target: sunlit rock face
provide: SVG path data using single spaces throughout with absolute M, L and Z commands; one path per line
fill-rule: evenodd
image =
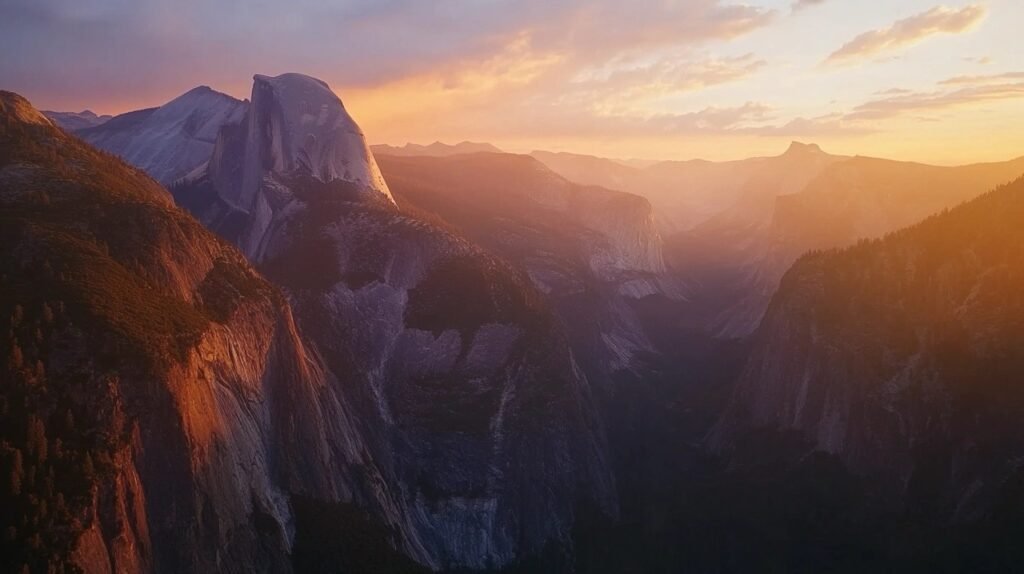
M 711 437 L 713 445 L 728 450 L 732 440 L 747 430 L 764 427 L 798 431 L 817 448 L 837 455 L 858 474 L 875 478 L 912 509 L 916 503 L 939 517 L 969 520 L 984 512 L 1007 479 L 1018 471 L 1024 440 L 1018 421 L 1024 408 L 1021 380 L 1022 294 L 1018 287 L 1024 273 L 1020 255 L 1024 239 L 1018 223 L 1024 208 L 1024 180 L 1018 180 L 961 206 L 878 240 L 831 252 L 818 253 L 801 258 L 785 276 L 754 338 L 754 347 L 727 410 Z
M 266 172 L 284 174 L 302 172 L 322 182 L 344 181 L 390 197 L 389 192 L 359 127 L 346 111 L 341 101 L 324 82 L 301 74 L 284 74 L 276 77 L 255 76 L 252 94 L 252 109 L 248 116 L 248 137 L 246 141 L 244 172 L 239 197 L 225 197 L 229 201 L 244 206 L 250 204 Z
M 20 494 L 44 497 L 57 512 L 32 511 L 46 544 L 35 559 L 54 568 L 75 567 L 87 572 L 216 571 L 289 571 L 295 527 L 291 498 L 312 493 L 324 500 L 358 500 L 360 493 L 385 488 L 345 404 L 331 390 L 335 378 L 301 340 L 284 297 L 251 268 L 239 252 L 176 207 L 166 190 L 140 172 L 58 130 L 18 96 L 0 92 L 0 147 L 5 151 L 0 166 L 0 263 L 15 274 L 0 281 L 0 299 L 5 309 L 22 309 L 4 320 L 4 330 L 26 343 L 32 367 L 22 360 L 5 365 L 2 403 L 21 405 L 4 416 L 36 421 L 42 440 L 55 446 L 49 457 L 4 426 L 3 442 L 33 454 L 29 463 L 55 475 L 53 485 L 36 493 L 4 491 L 4 508 L 21 507 Z M 388 514 L 388 493 L 381 493 L 379 513 Z
M 271 281 L 283 288 L 294 310 L 297 324 L 326 370 L 339 375 L 326 387 L 349 412 L 364 443 L 353 445 L 381 474 L 376 487 L 351 496 L 397 533 L 396 545 L 429 567 L 497 567 L 537 552 L 547 544 L 568 544 L 576 505 L 588 501 L 612 515 L 616 510 L 614 490 L 606 460 L 603 431 L 595 413 L 588 380 L 578 367 L 563 332 L 528 279 L 470 243 L 430 223 L 398 211 L 358 128 L 325 83 L 304 76 L 288 74 L 276 78 L 256 77 L 248 117 L 223 129 L 210 161 L 174 188 L 175 197 L 206 225 L 237 244 Z
M 247 109 L 247 103 L 215 91 L 205 86 L 199 86 L 160 107 L 135 111 L 120 115 L 94 126 L 76 130 L 77 135 L 94 146 L 117 155 L 129 163 L 143 170 L 155 179 L 166 185 L 171 184 L 208 160 L 220 129 L 225 125 L 239 122 Z

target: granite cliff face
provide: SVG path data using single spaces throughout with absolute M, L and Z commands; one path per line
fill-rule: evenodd
M 390 521 L 406 540 L 405 551 L 430 567 L 497 567 L 537 552 L 548 543 L 568 543 L 575 505 L 588 500 L 614 515 L 616 498 L 605 459 L 603 432 L 592 403 L 588 380 L 577 366 L 564 334 L 529 281 L 505 264 L 448 231 L 398 210 L 356 125 L 327 86 L 311 78 L 290 74 L 276 78 L 256 77 L 248 118 L 222 131 L 210 162 L 173 189 L 175 197 L 211 229 L 234 241 L 269 278 L 284 289 L 295 310 L 296 321 L 330 371 L 341 374 L 338 387 L 359 414 L 358 429 L 368 440 L 365 453 L 383 470 L 382 482 L 397 494 L 398 519 Z
M 252 104 L 239 123 L 226 125 L 220 132 L 208 161 L 179 183 L 176 194 L 180 202 L 198 215 L 200 220 L 240 246 L 252 261 L 260 261 L 272 228 L 291 215 L 288 211 L 294 204 L 293 182 L 301 178 L 312 186 L 331 185 L 356 195 L 365 196 L 368 202 L 390 203 L 390 193 L 357 125 L 347 113 L 338 97 L 321 81 L 297 74 L 287 74 L 274 78 L 258 75 L 254 78 Z
M 1021 385 L 1021 327 L 1024 238 L 1018 225 L 1024 209 L 1024 180 L 1019 180 L 956 208 L 878 241 L 867 241 L 844 250 L 806 255 L 786 275 L 756 335 L 754 348 L 728 410 L 711 438 L 722 448 L 745 429 L 762 426 L 798 430 L 816 447 L 839 456 L 854 472 L 877 479 L 909 506 L 924 505 L 924 511 L 955 520 L 975 519 L 987 511 L 1005 482 L 1019 472 L 1024 438 L 1017 423 L 1024 407 Z
M 11 359 L 3 379 L 3 462 L 17 486 L 5 491 L 4 516 L 17 538 L 4 554 L 11 566 L 63 570 L 73 565 L 86 572 L 207 571 L 288 571 L 297 524 L 291 498 L 306 494 L 328 502 L 372 499 L 387 508 L 389 497 L 338 393 L 329 392 L 334 378 L 303 345 L 284 297 L 250 268 L 240 253 L 174 206 L 171 196 L 147 176 L 57 130 L 18 95 L 0 93 L 0 193 L 5 273 L 0 288 Z

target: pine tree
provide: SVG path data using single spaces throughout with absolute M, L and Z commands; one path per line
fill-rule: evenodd
M 12 343 L 12 347 L 10 352 L 9 361 L 10 368 L 15 371 L 21 369 L 23 365 L 23 354 L 22 350 L 16 341 Z
M 16 471 L 12 469 L 9 479 L 10 487 L 9 491 L 12 496 L 17 496 L 21 494 L 21 475 Z
M 94 478 L 95 470 L 93 460 L 90 454 L 86 453 L 84 460 L 82 464 L 82 476 L 88 480 L 92 480 Z
M 43 422 L 40 418 L 33 415 L 29 420 L 29 426 L 27 430 L 28 440 L 28 451 L 35 456 L 37 461 L 44 462 L 47 458 L 47 443 L 45 427 Z
M 23 461 L 22 455 L 20 450 L 14 448 L 12 459 L 12 466 L 10 476 L 10 491 L 12 495 L 16 496 L 21 494 L 22 484 L 24 474 Z

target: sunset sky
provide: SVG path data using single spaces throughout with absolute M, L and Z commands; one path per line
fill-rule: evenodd
M 0 88 L 19 92 L 44 109 L 115 113 L 158 105 L 201 83 L 245 99 L 254 73 L 304 72 L 329 82 L 374 143 L 488 141 L 510 151 L 545 149 L 652 159 L 727 159 L 782 152 L 790 140 L 815 142 L 835 153 L 856 153 L 948 164 L 1001 159 L 1024 155 L 1024 60 L 1020 39 L 1024 2 L 1017 0 L 952 1 L 942 4 L 927 0 L 765 0 L 745 2 L 697 0 L 619 2 L 582 0 L 291 0 L 0 0 Z

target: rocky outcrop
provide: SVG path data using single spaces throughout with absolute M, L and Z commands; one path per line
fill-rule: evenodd
M 252 108 L 249 114 L 242 185 L 238 196 L 221 196 L 226 200 L 244 207 L 250 204 L 263 177 L 268 173 L 288 174 L 299 171 L 323 182 L 344 181 L 389 197 L 389 192 L 360 129 L 346 111 L 342 103 L 323 81 L 298 74 L 285 74 L 277 77 L 255 76 L 252 95 Z
M 254 79 L 252 106 L 238 125 L 227 125 L 220 133 L 209 160 L 182 181 L 175 192 L 179 202 L 194 212 L 203 222 L 240 246 L 251 260 L 262 261 L 265 240 L 278 219 L 291 216 L 286 210 L 296 205 L 289 178 L 307 178 L 315 185 L 328 184 L 347 193 L 365 196 L 370 201 L 391 202 L 390 193 L 360 130 L 335 94 L 320 80 L 297 74 L 286 74 L 273 78 L 257 75 Z

